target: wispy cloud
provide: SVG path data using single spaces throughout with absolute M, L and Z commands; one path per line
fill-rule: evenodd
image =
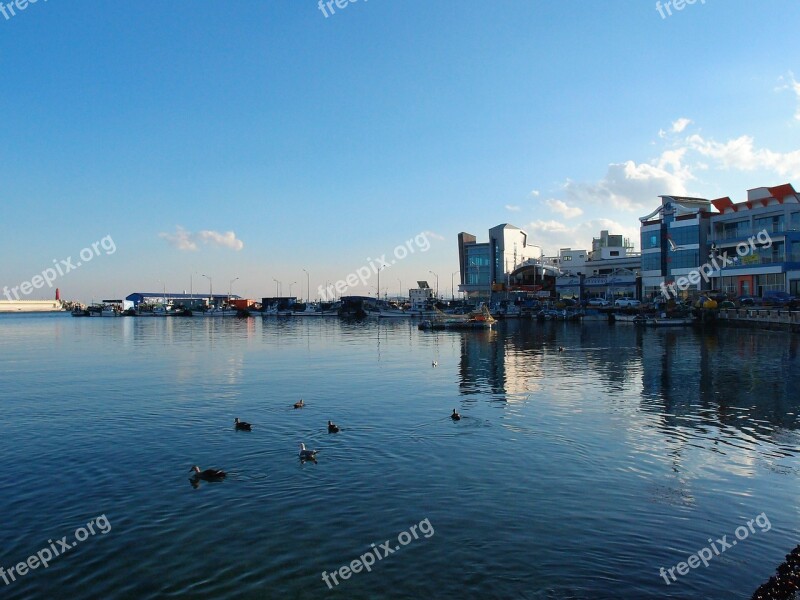
M 237 235 L 232 231 L 222 233 L 211 230 L 203 230 L 195 233 L 187 231 L 186 229 L 178 225 L 174 233 L 159 232 L 159 237 L 166 240 L 172 246 L 180 250 L 187 251 L 197 251 L 199 248 L 199 244 L 228 248 L 237 251 L 241 251 L 245 244 L 235 236 Z
M 505 204 L 505 209 L 512 212 L 518 212 L 521 210 L 521 206 L 515 205 Z
M 531 191 L 529 195 L 532 197 L 539 197 L 540 195 L 540 191 L 535 189 Z
M 546 201 L 547 206 L 554 212 L 561 215 L 565 218 L 570 219 L 580 216 L 584 212 L 581 208 L 570 206 L 564 201 L 555 199 L 551 199 Z
M 585 249 L 591 249 L 591 240 L 599 235 L 600 231 L 607 230 L 613 233 L 620 234 L 629 239 L 635 244 L 639 237 L 638 223 L 627 226 L 610 219 L 602 218 L 585 221 L 572 225 L 556 220 L 538 220 L 528 224 L 523 228 L 543 247 L 548 255 L 555 255 L 560 248 Z
M 680 118 L 672 123 L 671 131 L 675 133 L 681 133 L 685 130 L 688 125 L 692 123 L 692 120 L 685 118 Z
M 778 91 L 782 91 L 789 90 L 795 94 L 797 101 L 797 108 L 793 119 L 800 121 L 800 83 L 795 78 L 793 72 L 789 72 L 787 76 L 783 76 L 779 78 L 780 85 L 775 89 Z

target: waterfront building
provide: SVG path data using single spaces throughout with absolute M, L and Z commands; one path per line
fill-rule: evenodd
M 556 287 L 559 297 L 589 299 L 599 297 L 612 301 L 621 297 L 639 297 L 638 280 L 640 271 L 641 255 L 635 252 L 630 241 L 621 235 L 613 235 L 604 229 L 598 238 L 593 238 L 591 251 L 566 248 L 560 250 L 559 263 L 561 274 L 556 280 Z
M 434 290 L 430 287 L 426 281 L 418 281 L 418 288 L 409 289 L 409 297 L 410 309 L 422 311 L 429 310 L 433 306 L 435 299 Z
M 465 293 L 468 298 L 479 299 L 487 299 L 493 291 L 514 291 L 536 292 L 546 287 L 548 274 L 552 283 L 555 271 L 551 265 L 549 274 L 546 262 L 542 260 L 543 252 L 540 246 L 531 244 L 525 231 L 511 224 L 505 223 L 489 229 L 488 235 L 489 241 L 479 243 L 474 235 L 463 232 L 458 234 L 460 277 L 459 291 Z
M 697 271 L 701 264 L 708 263 L 710 250 L 709 241 L 712 204 L 708 199 L 661 195 L 661 205 L 648 215 L 640 218 L 641 254 L 640 263 L 643 299 L 651 299 L 661 294 L 664 287 L 674 284 L 676 280 Z M 701 278 L 697 283 L 691 283 L 684 293 L 688 295 L 711 289 L 711 282 Z
M 716 256 L 727 256 L 733 261 L 711 275 L 714 288 L 734 296 L 752 296 L 763 297 L 766 292 L 786 292 L 800 298 L 800 195 L 789 183 L 774 187 L 761 187 L 748 190 L 746 201 L 735 203 L 728 197 L 713 200 L 712 204 L 720 212 L 711 218 L 711 240 Z
M 239 295 L 216 294 L 211 296 L 200 293 L 193 294 L 179 293 L 156 292 L 150 293 L 136 292 L 128 295 L 125 300 L 133 303 L 134 308 L 138 307 L 141 303 L 148 304 L 182 304 L 188 308 L 222 304 L 227 303 L 229 299 L 240 299 Z

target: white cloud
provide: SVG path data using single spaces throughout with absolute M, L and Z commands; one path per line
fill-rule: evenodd
M 511 205 L 507 204 L 506 206 L 505 204 L 505 209 L 512 212 L 519 212 L 521 209 L 521 207 L 517 205 Z
M 562 200 L 551 199 L 546 201 L 547 206 L 554 212 L 562 215 L 564 218 L 571 219 L 582 215 L 584 211 L 580 208 L 570 206 Z
M 785 153 L 777 152 L 764 148 L 756 148 L 752 136 L 745 135 L 723 142 L 718 142 L 712 139 L 706 139 L 696 134 L 689 137 L 686 141 L 689 147 L 704 157 L 715 160 L 718 167 L 727 170 L 734 169 L 743 171 L 766 170 L 791 179 L 800 178 L 800 150 Z
M 545 249 L 545 253 L 549 256 L 555 255 L 562 248 L 583 249 L 590 250 L 593 238 L 598 236 L 602 230 L 607 230 L 613 234 L 620 234 L 629 239 L 636 245 L 639 235 L 638 223 L 634 223 L 630 226 L 625 226 L 611 219 L 600 218 L 583 222 L 572 226 L 556 220 L 538 220 L 528 224 L 524 228 L 537 243 Z
M 691 119 L 685 118 L 680 118 L 672 123 L 671 131 L 675 133 L 681 133 L 685 130 L 688 125 L 692 123 Z
M 798 103 L 794 118 L 796 120 L 800 121 L 800 82 L 796 81 L 792 72 L 788 72 L 788 76 L 779 78 L 780 82 L 786 81 L 786 83 L 777 87 L 775 91 L 781 91 L 790 90 L 796 95 Z
M 241 251 L 245 244 L 235 236 L 237 235 L 232 231 L 222 233 L 211 230 L 203 230 L 196 233 L 189 232 L 184 228 L 177 225 L 175 233 L 159 233 L 159 237 L 166 240 L 172 246 L 180 250 L 197 251 L 199 244 L 230 248 L 236 251 Z
M 632 160 L 610 165 L 604 178 L 596 182 L 576 182 L 569 180 L 563 185 L 563 194 L 569 205 L 597 205 L 605 208 L 631 212 L 640 211 L 650 206 L 659 195 L 667 194 L 686 195 L 686 181 L 692 178 L 691 172 L 681 164 L 682 153 L 671 151 L 658 158 L 654 164 L 642 163 L 638 164 Z
M 540 196 L 540 191 L 535 189 L 530 192 L 530 196 L 532 197 L 536 197 Z

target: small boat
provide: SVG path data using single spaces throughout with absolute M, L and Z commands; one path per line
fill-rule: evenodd
M 669 318 L 661 317 L 659 318 L 654 318 L 649 320 L 648 325 L 659 327 L 666 327 L 687 326 L 693 323 L 693 318 Z
M 71 312 L 72 317 L 89 317 L 89 312 L 84 306 L 80 305 L 76 305 Z
M 479 309 L 467 315 L 449 315 L 437 310 L 438 316 L 432 319 L 426 319 L 420 322 L 418 326 L 419 330 L 439 330 L 480 329 L 491 329 L 496 320 L 490 313 L 487 307 L 484 305 Z
M 207 310 L 195 310 L 191 311 L 191 316 L 196 317 L 233 317 L 237 316 L 239 312 L 237 308 L 221 307 L 213 307 Z

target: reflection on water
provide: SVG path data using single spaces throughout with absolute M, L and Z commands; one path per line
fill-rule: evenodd
M 225 598 L 415 598 L 426 593 L 441 598 L 747 598 L 796 543 L 799 520 L 796 508 L 798 465 L 798 343 L 795 335 L 747 331 L 647 330 L 624 325 L 520 322 L 499 323 L 495 331 L 420 332 L 408 322 L 343 322 L 333 319 L 76 319 L 60 316 L 0 317 L 0 444 L 6 475 L 0 482 L 0 566 L 12 566 L 97 513 L 109 515 L 115 530 L 38 570 L 3 588 L 4 597 Z M 427 517 L 437 530 L 425 544 L 406 548 L 330 591 L 320 578 L 382 541 Z M 668 589 L 658 573 L 764 511 L 774 529 L 745 541 L 708 567 L 692 571 Z M 225 481 L 186 486 L 186 473 L 193 463 L 228 471 Z M 318 462 L 302 464 L 296 452 L 300 442 L 320 450 Z M 231 425 L 235 416 L 253 423 L 253 432 L 240 436 Z M 340 434 L 327 434 L 328 419 L 342 426 Z

